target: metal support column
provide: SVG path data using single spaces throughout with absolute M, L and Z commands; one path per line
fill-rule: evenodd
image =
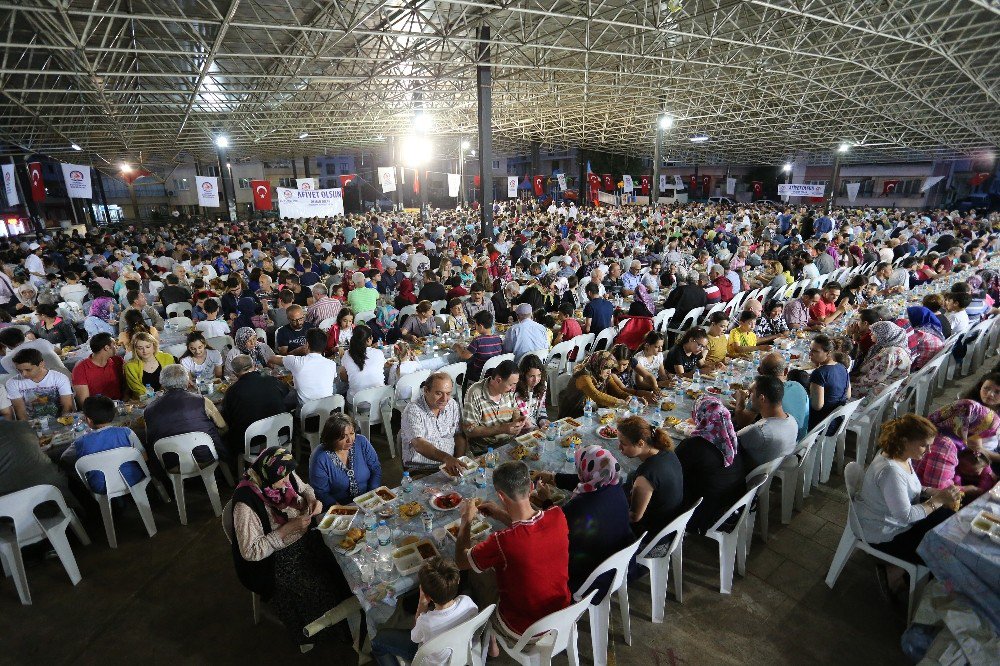
M 839 186 L 840 162 L 840 151 L 834 153 L 834 161 L 831 176 L 831 184 L 827 207 L 827 212 L 831 213 L 834 206 L 835 199 L 837 190 Z
M 91 166 L 98 185 L 98 190 L 100 194 L 102 206 L 104 210 L 105 220 L 105 224 L 110 224 L 111 222 L 108 201 L 103 182 L 103 176 L 97 168 L 92 164 Z
M 492 88 L 490 56 L 491 27 L 483 26 L 478 29 L 477 88 L 480 178 L 480 188 L 482 193 L 481 212 L 481 234 L 483 238 L 492 239 L 493 226 L 492 213 L 493 198 L 492 177 L 492 142 L 491 127 L 492 105 Z
M 224 159 L 223 151 L 220 147 L 217 151 L 217 156 L 219 172 L 219 176 L 221 184 L 220 190 L 222 195 L 222 201 L 225 214 L 230 222 L 235 222 L 229 203 L 229 195 L 227 186 L 226 169 L 226 163 Z
M 657 205 L 660 194 L 659 183 L 660 157 L 661 130 L 659 118 L 657 119 L 654 134 L 655 137 L 654 141 L 653 164 L 651 190 L 652 195 L 650 203 L 655 206 Z

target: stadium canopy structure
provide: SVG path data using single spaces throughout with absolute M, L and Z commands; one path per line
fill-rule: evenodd
M 663 154 L 691 160 L 778 164 L 795 153 L 823 163 L 841 143 L 851 144 L 848 161 L 890 161 L 976 157 L 1000 145 L 1000 4 L 995 0 L 401 0 L 0 0 L 0 139 L 11 149 L 80 160 L 73 143 L 98 164 L 138 163 L 169 164 L 187 155 L 212 155 L 214 138 L 225 135 L 233 158 L 286 156 L 372 148 L 386 137 L 408 133 L 421 108 L 433 120 L 432 135 L 459 140 L 476 134 L 476 60 L 481 26 L 490 27 L 494 147 L 500 153 L 524 152 L 534 142 L 650 157 L 659 116 L 669 114 L 676 122 L 665 133 Z M 709 137 L 702 144 L 689 142 L 696 135 Z

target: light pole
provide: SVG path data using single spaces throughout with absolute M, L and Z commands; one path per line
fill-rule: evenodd
M 845 142 L 840 144 L 837 150 L 834 154 L 834 160 L 831 178 L 831 185 L 827 212 L 831 213 L 834 206 L 836 194 L 839 184 L 840 163 L 841 155 L 847 154 L 852 146 Z
M 660 194 L 659 183 L 660 153 L 660 145 L 663 137 L 663 133 L 670 129 L 673 125 L 674 121 L 672 117 L 668 115 L 662 115 L 658 120 L 656 128 L 656 135 L 654 147 L 653 172 L 652 176 L 653 182 L 651 190 L 653 193 L 652 205 L 657 205 Z
M 785 175 L 785 184 L 789 184 L 791 176 L 792 168 L 792 164 L 788 162 L 783 165 L 782 170 Z M 788 202 L 791 197 L 786 193 L 783 197 L 783 201 Z
M 131 176 L 132 168 L 128 163 L 123 162 L 120 166 L 120 169 L 126 181 L 129 193 L 131 205 L 132 205 L 134 214 L 134 220 L 138 223 L 140 219 L 139 209 L 136 195 L 134 187 L 134 180 Z
M 470 147 L 470 142 L 466 140 L 462 140 L 460 143 L 460 153 L 459 166 L 460 184 L 458 198 L 458 203 L 460 206 L 463 202 L 464 196 L 464 173 L 465 153 Z
M 217 158 L 223 204 L 230 222 L 235 222 L 234 209 L 229 206 L 229 197 L 226 184 L 226 175 L 223 166 L 223 160 L 225 151 L 229 146 L 229 139 L 225 135 L 221 135 L 215 138 L 215 144 L 217 148 Z

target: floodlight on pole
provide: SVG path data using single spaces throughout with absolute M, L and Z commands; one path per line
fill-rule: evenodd
M 124 162 L 120 165 L 120 169 L 122 173 L 126 174 L 131 173 L 132 169 L 132 167 L 127 163 L 124 163 Z
M 847 153 L 850 149 L 850 145 L 847 143 L 842 143 L 838 148 L 838 152 L 843 153 Z
M 674 124 L 674 120 L 671 116 L 665 115 L 660 117 L 659 121 L 659 125 L 661 129 L 666 130 L 671 128 Z
M 792 164 L 790 163 L 785 163 L 782 169 L 785 173 L 791 172 L 792 168 Z
M 83 149 L 78 144 L 74 143 L 72 143 L 71 146 L 72 149 L 76 151 L 82 151 Z
M 401 156 L 403 161 L 407 166 L 414 167 L 424 164 L 430 160 L 433 152 L 433 145 L 427 138 L 420 136 L 409 136 L 402 139 L 401 152 Z
M 413 122 L 414 129 L 421 133 L 425 133 L 429 131 L 433 124 L 433 120 L 431 116 L 425 112 L 421 111 L 414 115 Z
M 466 140 L 462 140 L 461 146 L 462 150 L 468 150 L 470 147 L 470 142 Z
M 229 146 L 229 141 L 228 137 L 220 135 L 215 140 L 215 145 L 219 148 L 224 149 Z

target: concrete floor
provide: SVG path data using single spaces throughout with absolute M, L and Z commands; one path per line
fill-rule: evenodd
M 133 663 L 238 664 L 290 659 L 303 663 L 356 663 L 358 657 L 347 647 L 332 641 L 301 657 L 282 627 L 265 621 L 256 627 L 251 624 L 250 594 L 236 581 L 225 536 L 203 492 L 193 482 L 188 491 L 189 526 L 180 526 L 175 506 L 152 500 L 159 533 L 149 539 L 134 508 L 116 515 L 119 549 L 109 549 L 96 507 L 83 519 L 93 543 L 85 548 L 71 537 L 83 580 L 73 588 L 58 560 L 44 557 L 43 549 L 25 553 L 33 605 L 21 606 L 11 580 L 0 581 L 0 664 Z M 879 597 L 871 558 L 856 552 L 832 591 L 823 582 L 846 519 L 846 499 L 841 477 L 835 476 L 807 499 L 804 511 L 795 514 L 790 525 L 780 525 L 778 483 L 772 492 L 769 542 L 754 538 L 746 578 L 735 577 L 732 596 L 718 593 L 718 559 L 716 542 L 698 537 L 687 537 L 684 548 L 684 604 L 679 604 L 668 594 L 665 624 L 651 624 L 648 577 L 631 585 L 632 647 L 624 646 L 616 609 L 612 609 L 613 643 L 609 663 L 666 666 L 705 664 L 794 664 L 875 663 L 886 665 L 906 663 L 898 646 L 906 611 L 888 605 Z M 579 644 L 584 663 L 591 662 L 590 638 L 583 620 Z M 385 460 L 387 484 L 399 483 L 399 459 Z M 950 399 L 973 383 L 974 377 L 957 383 L 946 392 Z M 934 407 L 947 403 L 946 395 L 938 395 Z M 384 440 L 376 445 L 386 458 Z

